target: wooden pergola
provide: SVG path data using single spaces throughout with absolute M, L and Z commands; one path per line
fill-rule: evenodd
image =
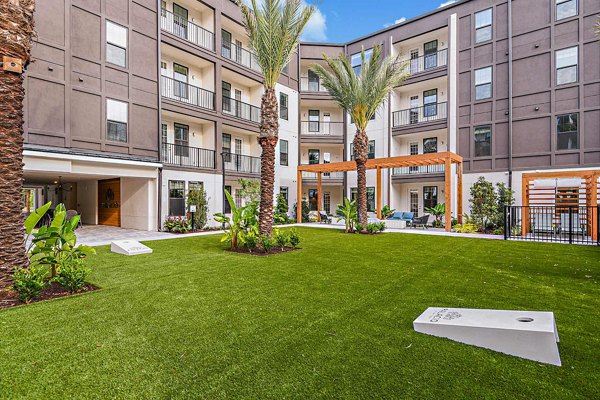
M 452 164 L 456 165 L 458 189 L 457 193 L 458 203 L 457 216 L 459 223 L 462 223 L 462 157 L 452 152 L 441 152 L 425 154 L 369 159 L 366 164 L 367 170 L 377 170 L 376 197 L 377 218 L 381 219 L 382 201 L 382 178 L 381 169 L 438 165 L 445 165 L 445 222 L 446 232 L 451 230 L 452 209 L 451 205 L 452 199 Z M 302 194 L 302 171 L 317 173 L 317 209 L 321 212 L 322 202 L 322 173 L 356 171 L 356 161 L 351 161 L 323 164 L 301 165 L 297 168 L 298 195 L 300 199 Z M 298 200 L 296 209 L 298 223 L 302 223 L 302 202 Z

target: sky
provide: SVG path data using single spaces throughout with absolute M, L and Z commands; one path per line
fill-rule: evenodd
M 455 2 L 452 0 L 303 0 L 307 3 L 314 5 L 316 10 L 306 27 L 301 38 L 304 41 L 339 43 L 344 43 L 362 36 L 422 14 L 432 11 L 445 4 Z

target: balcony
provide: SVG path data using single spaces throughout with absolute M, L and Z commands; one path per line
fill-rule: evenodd
M 185 83 L 165 76 L 161 76 L 161 96 L 165 98 L 174 100 L 194 106 L 215 111 L 215 93 L 208 90 Z
M 221 49 L 221 55 L 225 58 L 230 60 L 237 64 L 253 70 L 261 74 L 261 69 L 258 63 L 256 55 L 248 50 L 233 43 L 227 42 L 222 42 Z
M 222 102 L 222 109 L 224 114 L 233 116 L 238 118 L 257 123 L 260 123 L 261 112 L 260 108 L 241 101 L 224 96 Z
M 344 122 L 318 121 L 301 121 L 301 135 L 305 142 L 314 142 L 312 143 L 324 142 L 328 143 L 335 142 L 343 143 L 344 129 Z
M 433 103 L 422 106 L 393 112 L 392 117 L 392 127 L 396 132 L 394 133 L 410 133 L 411 127 L 422 131 L 425 127 L 427 130 L 440 129 L 447 127 L 447 105 L 446 101 L 441 103 Z
M 343 182 L 344 176 L 344 172 L 332 172 L 328 173 L 321 173 L 322 183 L 324 184 L 331 183 L 329 184 L 335 183 L 339 183 Z M 302 171 L 302 180 L 307 183 L 318 182 L 318 173 Z
M 191 22 L 186 19 L 176 15 L 162 7 L 161 12 L 161 30 L 172 34 L 200 47 L 204 48 L 211 51 L 214 51 L 214 34 L 211 32 Z
M 214 169 L 216 164 L 216 152 L 211 150 L 170 143 L 162 143 L 162 150 L 161 161 L 166 164 L 176 166 L 192 168 L 197 168 Z
M 321 80 L 317 80 L 309 79 L 309 77 L 304 76 L 306 77 L 300 77 L 301 83 L 301 91 L 304 92 L 311 92 L 318 93 L 329 94 L 329 91 L 324 87 L 320 81 Z
M 447 67 L 447 59 L 448 49 L 444 49 L 435 53 L 427 54 L 413 59 L 400 61 L 403 63 L 407 63 L 407 67 L 410 74 L 409 80 L 422 74 L 432 73 L 435 71 L 439 72 L 445 67 Z M 445 71 L 444 73 L 438 75 L 445 75 Z
M 261 171 L 261 161 L 260 157 L 255 157 L 227 152 L 223 152 L 222 156 L 224 163 L 224 167 L 225 171 L 234 173 L 238 174 L 259 176 Z
M 397 182 L 400 181 L 405 181 L 413 179 L 424 178 L 428 177 L 432 178 L 436 181 L 443 180 L 444 175 L 445 171 L 445 165 L 441 164 L 442 165 L 433 165 L 415 166 L 396 168 L 392 168 L 392 179 Z

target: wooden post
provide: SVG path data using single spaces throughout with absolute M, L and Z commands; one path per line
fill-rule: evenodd
M 452 216 L 451 212 L 452 206 L 451 207 L 452 195 L 451 197 L 452 189 L 451 175 L 452 170 L 451 166 L 452 166 L 451 160 L 449 157 L 445 159 L 445 230 L 450 233 L 451 229 L 451 224 Z
M 377 218 L 381 220 L 382 218 L 382 180 L 381 169 L 379 166 L 377 169 L 377 180 L 376 187 L 377 199 L 376 197 L 377 205 Z
M 321 222 L 321 218 L 320 211 L 321 213 L 322 195 L 322 173 L 318 171 L 317 182 L 317 189 L 318 193 L 317 200 L 318 221 Z
M 302 223 L 302 171 L 298 170 L 297 173 L 297 211 L 296 209 L 297 217 L 297 223 Z
M 463 223 L 463 186 L 463 166 L 461 161 L 457 165 L 457 219 L 459 224 Z
M 598 226 L 597 228 L 598 220 L 598 195 L 599 185 L 598 179 L 600 178 L 600 174 L 592 174 L 591 178 L 589 198 L 590 200 L 589 204 L 590 208 L 591 220 L 589 225 L 591 228 L 591 236 L 594 241 L 598 240 Z
M 529 178 L 524 176 L 522 178 L 522 206 L 521 219 L 522 237 L 526 237 L 528 232 L 529 224 L 529 215 L 528 211 L 529 201 L 528 191 L 529 183 Z

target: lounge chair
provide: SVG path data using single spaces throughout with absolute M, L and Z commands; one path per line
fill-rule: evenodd
M 328 216 L 325 212 L 319 212 L 321 223 L 331 224 L 332 222 L 332 218 Z
M 420 217 L 413 218 L 411 222 L 410 221 L 410 226 L 414 228 L 418 227 L 422 227 L 425 229 L 429 228 L 427 227 L 430 215 L 426 214 Z
M 388 220 L 393 221 L 403 221 L 407 223 L 410 223 L 413 219 L 415 214 L 411 212 L 407 212 L 395 211 L 392 216 L 387 218 Z

